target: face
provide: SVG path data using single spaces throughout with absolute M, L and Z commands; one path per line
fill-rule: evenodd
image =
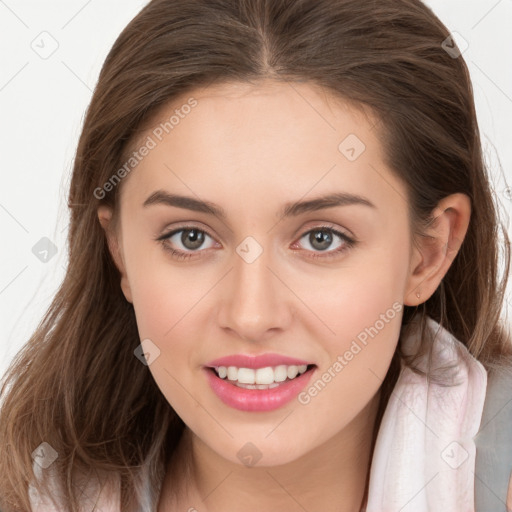
M 121 184 L 117 263 L 121 270 L 124 295 L 134 306 L 140 337 L 149 356 L 149 369 L 164 396 L 195 435 L 212 450 L 238 464 L 249 441 L 263 454 L 265 465 L 283 464 L 298 458 L 349 426 L 376 394 L 387 371 L 398 341 L 403 304 L 411 286 L 412 249 L 405 187 L 385 165 L 374 118 L 311 85 L 263 82 L 259 85 L 232 84 L 199 89 L 162 109 L 139 140 L 151 148 Z M 243 389 L 231 380 L 265 382 L 268 377 L 275 385 L 259 384 L 267 389 Z M 161 127 L 175 114 L 172 129 Z M 225 379 L 221 366 L 234 367 Z

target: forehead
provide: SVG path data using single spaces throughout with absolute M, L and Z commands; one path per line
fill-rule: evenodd
M 292 198 L 302 197 L 311 188 L 341 188 L 347 192 L 359 193 L 363 190 L 377 194 L 382 191 L 383 181 L 393 180 L 383 162 L 382 148 L 375 127 L 377 120 L 368 109 L 359 108 L 313 84 L 264 81 L 256 84 L 232 83 L 199 88 L 175 98 L 163 107 L 145 123 L 136 142 L 140 144 L 149 137 L 155 145 L 130 174 L 128 186 L 139 198 L 167 185 L 198 193 L 208 190 L 218 197 L 222 197 L 225 190 L 236 191 L 247 201 L 262 201 L 261 193 L 267 198 L 289 191 Z M 137 144 L 131 144 L 131 150 L 137 149 Z M 400 184 L 394 183 L 395 193 Z
M 253 131 L 263 126 L 266 131 L 278 128 L 288 128 L 279 134 L 280 140 L 293 133 L 293 126 L 302 127 L 307 123 L 310 127 L 310 131 L 333 132 L 339 131 L 339 121 L 359 126 L 360 133 L 368 126 L 374 127 L 379 119 L 366 105 L 357 105 L 313 82 L 286 82 L 269 79 L 252 82 L 229 82 L 200 87 L 179 95 L 162 106 L 139 126 L 135 135 L 127 146 L 128 152 L 134 151 L 153 130 L 162 132 L 159 136 L 176 138 L 178 125 L 197 130 L 202 126 L 208 127 L 210 118 L 216 115 L 218 120 L 217 131 L 222 129 L 223 133 L 229 130 L 236 131 L 240 125 L 250 125 Z M 275 126 L 277 121 L 282 121 L 285 125 Z M 161 129 L 167 122 L 167 129 Z M 193 118 L 185 123 L 185 118 Z M 195 105 L 189 108 L 192 101 Z

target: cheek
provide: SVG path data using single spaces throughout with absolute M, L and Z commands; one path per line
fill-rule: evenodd
M 176 316 L 181 309 L 183 304 L 183 300 L 179 301 L 182 294 L 176 293 L 180 285 L 174 281 L 170 281 L 164 272 L 160 272 L 154 268 L 143 275 L 141 273 L 139 278 L 132 278 L 130 281 L 133 299 L 133 304 L 137 320 L 138 329 L 141 337 L 153 337 L 158 339 L 162 339 L 168 331 L 172 329 L 177 320 Z
M 190 372 L 190 368 L 198 368 L 202 361 L 200 348 L 209 318 L 206 306 L 213 296 L 211 291 L 214 280 L 210 270 L 209 275 L 198 266 L 194 268 L 171 263 L 167 254 L 159 248 L 152 251 L 135 249 L 131 254 L 132 258 L 127 266 L 139 336 L 141 340 L 149 339 L 159 349 L 159 354 L 149 368 L 159 386 L 169 402 L 174 403 L 177 396 L 180 401 L 184 392 L 182 386 L 191 391 L 197 384 L 192 377 L 198 378 Z M 185 403 L 189 396 L 184 396 Z
M 347 343 L 362 333 L 360 337 L 364 342 L 364 330 L 376 324 L 379 331 L 383 331 L 383 337 L 387 337 L 389 329 L 385 328 L 391 323 L 400 324 L 404 288 L 407 281 L 408 253 L 404 242 L 396 241 L 395 248 L 392 243 L 376 249 L 356 251 L 346 262 L 337 269 L 322 276 L 315 276 L 302 283 L 296 279 L 294 289 L 298 295 L 305 298 L 308 306 L 314 311 L 323 324 L 323 333 L 328 335 L 323 337 L 328 344 L 329 353 L 344 351 Z M 395 339 L 398 334 L 395 329 L 388 334 Z M 319 332 L 322 326 L 314 328 Z
M 144 243 L 138 243 L 135 237 L 131 238 L 127 236 L 124 243 L 127 274 L 139 331 L 141 338 L 153 338 L 162 340 L 173 335 L 174 330 L 186 323 L 187 311 L 193 310 L 194 306 L 206 291 L 208 280 L 194 271 L 171 262 L 171 258 L 157 242 L 151 241 Z
M 140 340 L 149 339 L 157 347 L 158 355 L 149 366 L 149 370 L 163 395 L 180 416 L 188 419 L 193 413 L 195 403 L 190 396 L 201 396 L 197 389 L 197 375 L 190 371 L 191 367 L 196 366 L 198 361 L 197 348 L 193 340 L 200 340 L 205 320 L 198 317 L 201 313 L 201 299 L 211 286 L 206 286 L 205 281 L 191 280 L 191 274 L 165 264 L 161 264 L 150 269 L 132 280 L 133 303 Z
M 378 391 L 383 382 L 396 349 L 400 331 L 403 307 L 396 294 L 369 280 L 353 288 L 347 284 L 340 298 L 331 297 L 330 306 L 322 310 L 326 322 L 334 334 L 321 336 L 325 356 L 309 386 L 299 396 L 297 401 L 301 404 L 304 423 L 309 428 L 319 431 L 315 435 L 327 438 L 343 428 L 362 411 Z M 324 422 L 319 422 L 318 418 L 325 418 Z
M 311 308 L 316 310 L 324 325 L 316 328 L 317 333 L 322 332 L 322 344 L 326 355 L 314 383 L 302 398 L 301 404 L 315 403 L 315 409 L 327 412 L 337 409 L 341 417 L 349 418 L 358 413 L 377 391 L 386 374 L 397 345 L 401 326 L 403 306 L 403 289 L 407 274 L 407 252 L 403 250 L 397 252 L 385 247 L 380 251 L 376 251 L 361 257 L 348 267 L 341 269 L 337 276 L 332 278 L 330 287 L 323 286 L 309 295 Z

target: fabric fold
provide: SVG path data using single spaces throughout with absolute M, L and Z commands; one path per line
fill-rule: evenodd
M 429 378 L 414 371 L 402 363 L 402 369 L 383 416 L 377 437 L 371 465 L 368 500 L 366 512 L 425 512 L 441 510 L 448 512 L 474 512 L 474 477 L 476 449 L 474 440 L 479 428 L 487 389 L 487 372 L 481 363 L 471 355 L 465 346 L 431 318 L 427 318 L 427 328 L 435 335 L 430 360 L 426 355 L 418 362 L 418 368 L 435 377 Z M 405 354 L 414 354 L 419 346 L 419 330 L 402 339 L 402 349 Z

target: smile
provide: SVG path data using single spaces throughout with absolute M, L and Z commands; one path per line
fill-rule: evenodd
M 311 365 L 279 365 L 275 367 L 251 368 L 230 366 L 206 367 L 204 369 L 208 383 L 215 394 L 223 403 L 233 408 L 243 411 L 262 412 L 276 410 L 293 400 L 307 385 L 317 367 L 312 363 Z

